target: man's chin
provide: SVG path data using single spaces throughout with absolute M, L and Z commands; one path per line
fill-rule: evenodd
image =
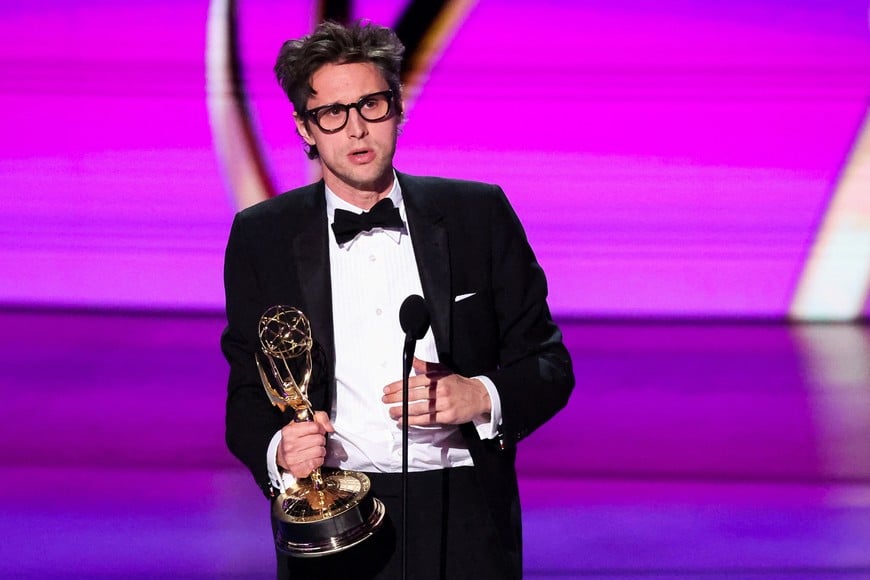
M 393 183 L 394 173 L 391 163 L 386 164 L 376 161 L 368 164 L 358 165 L 349 165 L 343 164 L 336 166 L 326 165 L 321 158 L 324 177 L 328 186 L 334 191 L 350 189 L 360 193 L 375 193 L 380 194 L 389 191 Z
M 348 185 L 360 191 L 379 193 L 388 192 L 393 182 L 393 171 L 390 166 L 386 171 L 379 172 L 375 175 L 370 175 L 365 172 L 357 173 L 349 175 L 347 180 L 343 180 Z

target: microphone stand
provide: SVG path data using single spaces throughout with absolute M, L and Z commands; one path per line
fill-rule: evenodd
M 402 561 L 402 579 L 407 579 L 407 497 L 409 453 L 409 427 L 408 423 L 409 407 L 409 377 L 412 365 L 415 342 L 411 337 L 407 337 L 403 354 L 402 416 L 402 537 L 401 541 Z
M 409 376 L 411 372 L 416 341 L 423 338 L 430 325 L 430 315 L 423 298 L 418 295 L 411 295 L 404 300 L 400 308 L 399 316 L 401 328 L 405 333 L 405 342 L 403 352 L 402 414 L 402 535 L 401 546 L 402 576 L 403 580 L 407 577 L 407 571 L 408 499 L 409 411 Z

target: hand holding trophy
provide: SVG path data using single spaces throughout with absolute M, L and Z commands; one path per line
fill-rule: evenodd
M 280 550 L 294 557 L 314 557 L 335 553 L 353 546 L 370 537 L 383 523 L 385 510 L 381 501 L 369 495 L 370 481 L 364 473 L 325 468 L 316 470 L 309 476 L 298 481 L 275 498 L 272 509 L 276 532 L 275 543 Z M 258 329 L 261 351 L 254 356 L 262 383 L 272 403 L 282 410 L 292 409 L 295 421 L 314 421 L 314 412 L 306 395 L 312 372 L 312 353 L 313 343 L 309 320 L 300 310 L 287 306 L 272 306 L 261 316 Z

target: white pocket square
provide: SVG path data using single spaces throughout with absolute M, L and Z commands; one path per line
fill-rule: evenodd
M 458 295 L 454 298 L 454 302 L 456 302 L 457 303 L 473 296 L 477 293 L 475 292 L 471 293 Z

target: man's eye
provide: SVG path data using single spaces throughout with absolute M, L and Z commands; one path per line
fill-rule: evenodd
M 326 109 L 322 112 L 321 117 L 325 116 L 329 116 L 336 117 L 343 115 L 344 111 L 343 107 L 336 105 Z

